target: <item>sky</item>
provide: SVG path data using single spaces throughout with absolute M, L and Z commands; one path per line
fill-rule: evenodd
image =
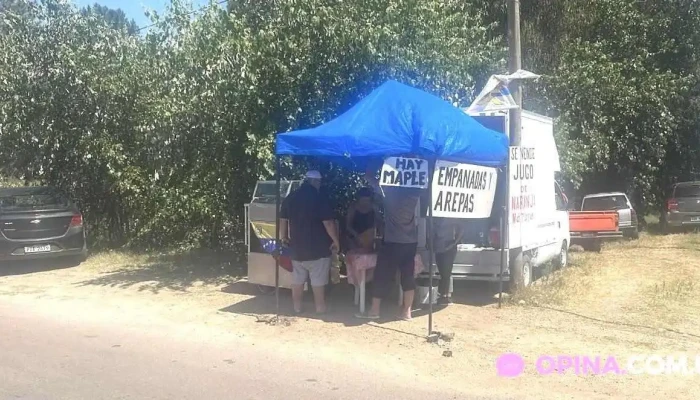
M 104 6 L 115 9 L 122 9 L 128 18 L 133 19 L 139 27 L 143 27 L 149 25 L 150 21 L 144 14 L 144 10 L 148 8 L 156 11 L 160 13 L 164 11 L 166 7 L 170 2 L 169 0 L 73 0 L 76 5 L 81 8 L 85 6 L 97 3 Z M 200 8 L 209 4 L 209 0 L 190 0 L 195 7 Z

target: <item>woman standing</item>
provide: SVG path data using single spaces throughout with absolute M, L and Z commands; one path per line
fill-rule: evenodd
M 352 249 L 359 249 L 367 251 L 372 251 L 376 234 L 376 226 L 377 216 L 375 212 L 373 201 L 373 191 L 369 188 L 361 188 L 356 194 L 356 200 L 348 209 L 346 216 L 346 230 Z

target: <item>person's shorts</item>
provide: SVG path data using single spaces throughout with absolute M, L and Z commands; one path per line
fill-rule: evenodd
M 293 269 L 293 283 L 296 285 L 303 285 L 310 277 L 311 285 L 314 287 L 318 287 L 327 285 L 329 281 L 329 277 L 331 262 L 331 258 L 322 258 L 317 260 L 305 261 L 292 261 Z

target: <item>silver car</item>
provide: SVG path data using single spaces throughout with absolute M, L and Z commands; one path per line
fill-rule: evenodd
M 619 218 L 619 228 L 625 237 L 631 238 L 635 239 L 639 237 L 638 222 L 637 214 L 628 198 L 626 194 L 621 192 L 614 192 L 610 193 L 601 193 L 588 195 L 584 197 L 582 204 L 582 211 L 617 211 Z

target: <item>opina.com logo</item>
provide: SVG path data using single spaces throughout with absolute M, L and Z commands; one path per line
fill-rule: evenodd
M 504 377 L 516 377 L 524 373 L 527 369 L 531 369 L 536 373 L 542 375 L 563 374 L 586 375 L 621 375 L 625 374 L 640 375 L 700 375 L 700 356 L 674 355 L 636 355 L 627 357 L 623 359 L 612 356 L 558 355 L 544 355 L 537 358 L 533 364 L 529 365 L 523 357 L 514 353 L 507 353 L 498 357 L 496 361 L 496 367 L 498 375 Z

